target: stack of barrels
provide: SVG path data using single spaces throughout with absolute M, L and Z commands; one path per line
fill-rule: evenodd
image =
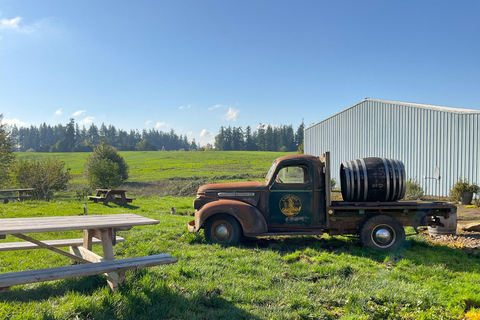
M 379 201 L 383 202 L 396 201 L 401 199 L 405 196 L 406 186 L 406 180 L 405 167 L 401 161 L 384 158 L 371 157 L 347 161 L 341 164 L 340 172 L 341 186 L 342 194 L 344 201 L 365 202 L 375 202 Z

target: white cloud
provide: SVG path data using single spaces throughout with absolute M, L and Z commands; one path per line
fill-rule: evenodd
M 239 115 L 240 111 L 240 110 L 230 107 L 229 108 L 226 114 L 222 116 L 222 119 L 225 120 L 232 121 L 236 121 Z
M 205 137 L 209 137 L 213 136 L 213 134 L 205 129 L 203 129 L 200 134 L 200 137 L 204 138 Z
M 179 108 L 180 110 L 187 109 L 191 108 L 191 104 L 184 106 L 180 106 Z
M 145 125 L 149 125 L 154 121 L 149 120 L 145 122 Z
M 12 19 L 1 19 L 0 22 L 0 29 L 19 29 L 19 27 L 18 25 L 21 20 L 21 18 L 20 17 L 16 17 Z
M 214 105 L 214 106 L 209 108 L 208 110 L 215 110 L 219 108 L 226 108 L 227 106 L 220 104 L 216 104 L 218 105 Z
M 169 124 L 164 122 L 156 122 L 158 123 L 154 126 L 157 128 L 159 128 L 169 126 Z
M 62 115 L 62 109 L 60 109 L 62 108 L 58 109 L 55 111 L 55 115 Z
M 19 126 L 24 126 L 28 123 L 23 122 L 18 119 L 4 119 L 1 121 L 10 126 L 16 125 Z
M 74 114 L 73 112 L 73 116 L 80 116 L 86 114 L 87 111 L 85 110 L 79 110 L 80 111 L 76 111 Z
M 81 125 L 88 125 L 93 123 L 95 119 L 94 117 L 87 117 L 83 119 L 78 122 Z

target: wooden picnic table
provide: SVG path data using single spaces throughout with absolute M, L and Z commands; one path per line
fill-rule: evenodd
M 123 190 L 115 189 L 117 190 L 107 189 L 96 189 L 97 192 L 95 196 L 88 196 L 89 199 L 94 201 L 96 203 L 100 201 L 105 205 L 107 205 L 109 201 L 110 202 L 119 203 L 125 204 L 130 203 L 134 200 L 131 198 L 127 198 L 125 194 L 127 190 Z
M 179 260 L 167 254 L 156 255 L 118 260 L 114 260 L 113 246 L 118 241 L 124 241 L 124 239 L 116 236 L 116 231 L 122 231 L 129 230 L 134 226 L 158 224 L 160 221 L 133 214 L 114 214 L 116 215 L 64 216 L 29 218 L 6 218 L 0 219 L 0 239 L 5 239 L 8 234 L 28 242 L 18 242 L 0 243 L 0 251 L 35 249 L 47 249 L 68 257 L 82 264 L 36 270 L 23 271 L 0 274 L 0 292 L 9 290 L 11 286 L 16 285 L 62 279 L 97 274 L 106 273 L 108 284 L 114 291 L 118 290 L 118 284 L 124 282 L 126 270 L 176 262 Z M 40 241 L 24 234 L 35 233 L 66 231 L 71 230 L 84 230 L 84 237 L 79 239 L 67 239 Z M 92 244 L 102 244 L 103 258 L 92 251 Z M 70 246 L 70 253 L 56 247 Z
M 22 201 L 26 199 L 29 199 L 33 196 L 27 195 L 24 194 L 35 190 L 32 188 L 21 188 L 19 189 L 8 189 L 0 190 L 0 196 L 0 200 L 3 200 L 4 203 L 8 203 L 10 199 L 15 199 L 19 201 Z M 18 195 L 1 195 L 7 193 L 15 193 Z

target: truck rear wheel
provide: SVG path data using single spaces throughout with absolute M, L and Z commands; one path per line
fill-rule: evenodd
M 385 251 L 390 250 L 394 250 L 402 247 L 405 241 L 405 231 L 401 223 L 396 219 L 390 216 L 384 215 L 377 215 L 367 220 L 363 225 L 360 231 L 360 239 L 363 245 L 369 247 Z
M 227 214 L 219 214 L 209 218 L 205 224 L 205 237 L 208 242 L 213 243 L 217 243 L 227 245 L 237 245 L 242 237 L 242 229 L 238 221 L 233 217 Z

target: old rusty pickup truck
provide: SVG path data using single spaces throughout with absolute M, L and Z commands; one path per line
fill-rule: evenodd
M 381 158 L 364 158 L 343 163 L 340 168 L 343 201 L 331 201 L 331 193 L 329 152 L 319 157 L 299 154 L 280 157 L 274 161 L 264 181 L 208 184 L 200 187 L 194 201 L 195 219 L 188 224 L 189 232 L 198 232 L 203 227 L 207 241 L 235 246 L 243 237 L 290 235 L 321 235 L 325 233 L 332 235 L 342 235 L 347 234 L 358 235 L 363 245 L 381 250 L 392 250 L 403 246 L 405 239 L 405 226 L 412 226 L 415 230 L 419 226 L 441 227 L 443 220 L 456 213 L 456 207 L 453 203 L 440 202 L 399 201 L 405 194 L 406 182 L 404 165 L 399 161 Z

